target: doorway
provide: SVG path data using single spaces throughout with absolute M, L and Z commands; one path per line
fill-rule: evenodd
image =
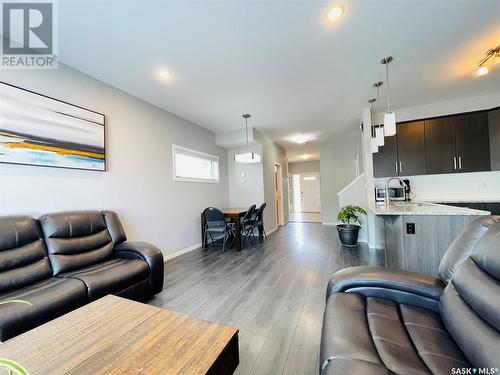
M 275 163 L 274 168 L 275 193 L 275 204 L 276 220 L 276 224 L 277 228 L 284 225 L 283 199 L 282 198 L 283 187 L 282 176 L 282 167 L 280 163 Z
M 313 173 L 302 173 L 292 174 L 291 179 L 291 208 L 290 221 L 303 222 L 321 222 L 320 182 L 320 178 L 319 173 L 315 172 Z

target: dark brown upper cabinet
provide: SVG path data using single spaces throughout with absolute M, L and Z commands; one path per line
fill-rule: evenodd
M 421 175 L 426 174 L 426 161 L 425 144 L 424 121 L 415 121 L 397 124 L 397 144 L 398 166 L 398 175 L 402 176 Z
M 397 136 L 385 138 L 385 146 L 379 148 L 379 152 L 373 155 L 374 177 L 410 176 L 415 175 L 491 171 L 493 165 L 500 164 L 500 152 L 490 145 L 500 144 L 500 115 L 495 109 L 488 111 L 481 111 L 408 122 L 397 124 Z
M 385 142 L 384 146 L 380 147 L 377 153 L 373 154 L 373 161 L 374 177 L 383 177 L 398 176 L 397 151 L 396 136 L 392 136 L 390 137 L 385 137 Z
M 455 124 L 456 154 L 459 172 L 466 172 L 487 171 L 491 170 L 490 151 L 488 120 L 488 112 L 476 112 L 464 114 L 454 116 Z
M 458 161 L 456 157 L 455 146 L 455 137 L 454 120 L 453 116 L 449 116 L 433 119 L 425 120 L 425 143 L 426 165 L 426 170 L 427 174 L 436 174 L 453 173 L 458 170 Z

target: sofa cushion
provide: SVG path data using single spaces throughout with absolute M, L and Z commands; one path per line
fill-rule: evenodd
M 52 265 L 54 275 L 58 275 L 62 273 L 82 268 L 99 263 L 112 258 L 113 254 L 113 244 L 103 216 L 100 211 L 77 211 L 73 212 L 65 212 L 45 215 L 39 218 L 48 249 L 50 261 Z
M 149 268 L 147 263 L 143 260 L 129 259 L 122 259 L 116 258 L 69 273 L 61 274 L 60 277 L 79 279 L 84 282 L 88 290 L 89 299 L 92 301 L 109 294 L 117 293 L 138 283 L 148 279 L 149 275 Z
M 12 291 L 8 293 L 0 294 L 0 301 L 13 300 L 22 300 L 31 303 L 31 305 L 20 303 L 8 303 L 0 305 L 0 341 L 4 341 L 75 309 L 83 305 L 88 302 L 86 287 L 81 281 L 72 279 L 49 278 L 40 282 Z
M 47 256 L 45 245 L 41 235 L 40 229 L 37 221 L 31 217 L 21 216 L 16 217 L 0 217 L 0 293 L 4 293 L 14 289 L 23 287 L 51 277 L 52 271 Z
M 451 280 L 440 299 L 440 313 L 447 330 L 458 344 L 471 363 L 476 367 L 500 368 L 500 225 L 500 216 L 489 217 L 488 225 L 484 224 L 485 220 L 475 222 L 483 223 L 482 235 L 475 242 L 474 246 L 469 255 L 456 270 Z
M 378 298 L 366 297 L 356 293 L 335 293 L 328 298 L 323 324 L 320 361 L 324 374 L 330 373 L 383 374 L 388 373 L 407 374 L 450 374 L 453 367 L 468 367 L 468 362 L 446 331 L 438 315 L 431 311 Z

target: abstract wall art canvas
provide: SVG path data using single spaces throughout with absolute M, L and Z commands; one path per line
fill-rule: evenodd
M 105 115 L 4 83 L 0 81 L 0 163 L 5 163 L 104 171 L 106 170 L 105 149 Z

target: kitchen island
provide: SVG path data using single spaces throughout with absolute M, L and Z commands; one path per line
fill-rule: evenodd
M 369 204 L 368 209 L 375 215 L 383 219 L 385 238 L 385 254 L 386 268 L 401 269 L 437 276 L 439 262 L 449 245 L 468 223 L 481 216 L 490 215 L 488 211 L 417 201 L 409 202 L 391 202 L 391 204 Z

